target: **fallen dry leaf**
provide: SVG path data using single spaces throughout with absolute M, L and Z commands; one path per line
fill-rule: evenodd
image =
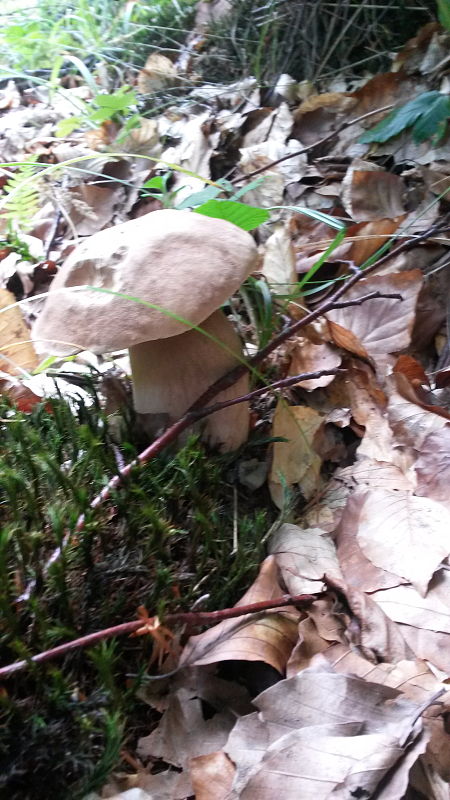
M 293 524 L 283 523 L 270 540 L 269 550 L 275 557 L 283 580 L 286 585 L 288 592 L 292 595 L 317 593 L 324 589 L 323 580 L 324 576 L 334 579 L 342 577 L 333 541 L 329 535 L 318 528 L 311 528 L 305 529 Z
M 181 655 L 180 666 L 209 664 L 224 660 L 237 660 L 262 661 L 272 666 L 280 672 L 284 671 L 289 656 L 297 638 L 297 625 L 299 613 L 293 610 L 277 612 L 263 612 L 258 615 L 248 615 L 224 621 L 201 634 L 190 637 Z M 283 591 L 278 582 L 278 569 L 274 556 L 269 556 L 262 564 L 258 577 L 236 606 L 244 605 L 281 596 Z
M 409 492 L 380 489 L 372 489 L 364 493 L 359 490 L 353 496 L 353 502 L 360 498 L 361 506 L 356 534 L 356 540 L 363 553 L 374 565 L 410 581 L 422 595 L 426 595 L 428 585 L 434 572 L 438 569 L 441 561 L 450 554 L 450 541 L 448 533 L 450 529 L 450 513 L 441 505 L 427 498 L 412 496 Z
M 169 86 L 173 86 L 177 81 L 177 72 L 173 64 L 170 59 L 158 52 L 154 52 L 147 58 L 144 68 L 138 73 L 137 80 L 137 85 L 138 91 L 142 94 L 149 94 L 163 89 Z
M 195 690 L 189 690 L 181 688 L 170 695 L 169 704 L 158 726 L 150 735 L 139 740 L 137 750 L 140 758 L 161 758 L 167 763 L 179 767 L 185 767 L 191 757 L 209 754 L 221 748 L 226 741 L 229 733 L 235 722 L 235 716 L 231 712 L 223 711 L 215 713 L 208 719 L 204 718 L 202 702 L 197 696 Z
M 29 371 L 34 369 L 39 365 L 39 360 L 32 343 L 30 331 L 25 322 L 19 306 L 15 305 L 16 299 L 12 293 L 5 289 L 0 289 L 0 309 L 6 309 L 13 304 L 13 307 L 0 313 L 0 371 L 15 376 L 23 374 L 23 370 Z
M 287 442 L 275 442 L 273 448 L 273 459 L 269 479 L 269 486 L 272 499 L 279 508 L 283 507 L 285 500 L 285 486 L 290 486 L 298 484 L 304 497 L 309 499 L 319 487 L 320 477 L 321 459 L 314 449 L 314 436 L 323 424 L 323 417 L 313 409 L 306 406 L 288 406 L 284 400 L 280 400 L 277 405 L 273 421 L 272 436 L 286 438 Z
M 440 502 L 450 511 L 450 425 L 446 425 L 438 431 L 432 433 L 425 438 L 420 447 L 420 452 L 415 464 L 417 479 L 416 495 L 425 497 Z
M 234 779 L 235 771 L 235 766 L 225 753 L 221 752 L 217 752 L 204 756 L 199 756 L 191 759 L 189 765 L 192 784 L 196 800 L 227 800 Z
M 323 370 L 330 370 L 339 367 L 341 363 L 341 357 L 337 351 L 327 343 L 319 344 L 313 344 L 308 338 L 298 336 L 290 353 L 291 359 L 288 374 L 294 376 L 302 373 L 315 372 Z M 296 385 L 303 388 L 308 392 L 329 385 L 334 379 L 333 375 L 325 376 L 319 378 L 300 381 Z
M 405 790 L 411 763 L 402 761 L 412 742 L 418 743 L 414 759 L 426 748 L 426 736 L 422 735 L 422 723 L 417 720 L 417 705 L 403 698 L 398 700 L 396 690 L 324 669 L 309 668 L 294 677 L 281 681 L 257 697 L 254 702 L 259 711 L 238 721 L 229 738 L 224 750 L 237 766 L 231 797 L 248 799 L 256 797 L 271 800 L 276 796 L 306 800 L 332 797 L 371 796 L 382 779 L 394 765 Z M 392 800 L 400 795 L 386 794 Z
M 261 270 L 268 283 L 271 290 L 275 295 L 284 295 L 292 293 L 293 289 L 297 282 L 298 278 L 295 266 L 295 255 L 290 234 L 287 228 L 283 225 L 276 227 L 274 232 L 266 241 L 264 247 L 264 256 Z
M 388 172 L 378 165 L 361 159 L 355 159 L 350 166 L 342 182 L 342 190 L 341 197 L 344 208 L 352 219 L 357 222 L 373 221 L 396 218 L 405 213 L 404 203 L 405 185 L 399 176 Z
M 345 300 L 355 300 L 373 292 L 384 294 L 398 293 L 403 300 L 385 298 L 368 300 L 359 305 L 346 307 L 328 312 L 327 317 L 331 324 L 331 333 L 336 343 L 364 357 L 365 353 L 376 359 L 377 355 L 384 355 L 402 350 L 409 345 L 414 319 L 415 306 L 422 282 L 422 277 L 419 269 L 387 276 L 374 276 L 360 281 L 346 293 Z M 351 337 L 346 343 L 340 330 L 337 342 L 333 325 L 338 325 L 355 336 L 361 347 L 356 348 Z

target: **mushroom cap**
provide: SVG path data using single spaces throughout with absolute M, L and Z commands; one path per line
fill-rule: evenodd
M 143 342 L 170 337 L 184 332 L 190 327 L 175 317 L 180 317 L 192 325 L 198 325 L 215 311 L 236 290 L 256 266 L 257 250 L 252 236 L 233 224 L 187 211 L 160 210 L 98 232 L 79 244 L 65 261 L 53 282 L 45 304 L 33 331 L 33 338 L 40 343 L 40 348 L 58 355 L 67 355 L 82 349 L 88 349 L 98 353 L 130 347 Z M 97 287 L 151 303 L 156 308 L 113 294 L 85 290 L 73 291 L 68 288 L 86 285 Z

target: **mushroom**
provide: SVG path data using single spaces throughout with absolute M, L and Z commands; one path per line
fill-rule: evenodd
M 239 339 L 231 324 L 220 309 L 221 304 L 236 290 L 255 267 L 257 256 L 255 243 L 249 234 L 231 223 L 187 211 L 161 210 L 98 232 L 79 244 L 65 261 L 53 282 L 44 307 L 34 327 L 33 338 L 46 346 L 45 350 L 57 355 L 67 355 L 86 349 L 99 353 L 129 348 L 133 382 L 133 393 L 136 410 L 158 425 L 162 415 L 168 422 L 180 417 L 207 387 L 242 359 Z M 206 418 L 204 434 L 209 441 L 225 450 L 235 449 L 245 440 L 248 432 L 248 408 L 245 403 L 229 407 Z M 245 375 L 235 385 L 216 396 L 217 402 L 246 394 L 249 379 Z M 77 286 L 93 286 L 112 292 L 66 290 Z M 204 334 L 191 326 L 200 326 Z

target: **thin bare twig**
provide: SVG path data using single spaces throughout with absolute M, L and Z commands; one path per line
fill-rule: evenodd
M 293 606 L 307 609 L 317 598 L 313 595 L 286 595 L 270 600 L 209 612 L 183 612 L 165 615 L 163 622 L 167 625 L 180 624 L 187 624 L 191 626 L 200 626 L 218 623 L 225 620 L 262 612 L 282 607 Z M 0 678 L 5 678 L 16 672 L 23 670 L 35 663 L 41 663 L 66 654 L 73 650 L 95 645 L 100 641 L 127 634 L 133 634 L 145 625 L 145 620 L 140 618 L 98 631 L 65 643 L 35 655 L 29 659 L 15 662 L 0 668 Z
M 360 122 L 373 115 L 387 111 L 393 108 L 393 103 L 368 112 L 352 120 L 343 122 L 334 131 L 310 145 L 304 147 L 296 151 L 282 157 L 245 175 L 239 176 L 230 182 L 235 185 L 243 181 L 249 180 L 258 175 L 287 160 L 314 149 L 322 145 L 335 137 L 344 130 L 349 127 Z

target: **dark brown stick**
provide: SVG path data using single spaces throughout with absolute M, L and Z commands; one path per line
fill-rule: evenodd
M 316 599 L 314 595 L 300 595 L 294 596 L 284 595 L 274 599 L 211 612 L 183 612 L 166 615 L 163 621 L 166 624 L 188 624 L 194 626 L 213 624 L 229 619 L 236 618 L 249 614 L 260 613 L 272 609 L 293 605 L 302 608 L 308 608 Z M 32 663 L 41 663 L 65 654 L 75 649 L 82 648 L 94 645 L 100 641 L 122 635 L 134 633 L 145 626 L 145 619 L 141 618 L 95 632 L 63 644 L 33 656 L 28 660 L 23 660 L 15 662 L 0 668 L 0 678 L 5 678 L 16 672 L 27 668 Z
M 385 106 L 368 112 L 352 120 L 341 123 L 336 129 L 321 139 L 308 146 L 306 146 L 294 152 L 284 156 L 272 162 L 267 165 L 257 169 L 250 173 L 235 178 L 230 182 L 234 185 L 243 181 L 249 180 L 258 175 L 287 160 L 314 149 L 318 147 L 337 136 L 341 132 L 347 128 L 373 115 L 389 110 L 393 108 L 393 103 Z

